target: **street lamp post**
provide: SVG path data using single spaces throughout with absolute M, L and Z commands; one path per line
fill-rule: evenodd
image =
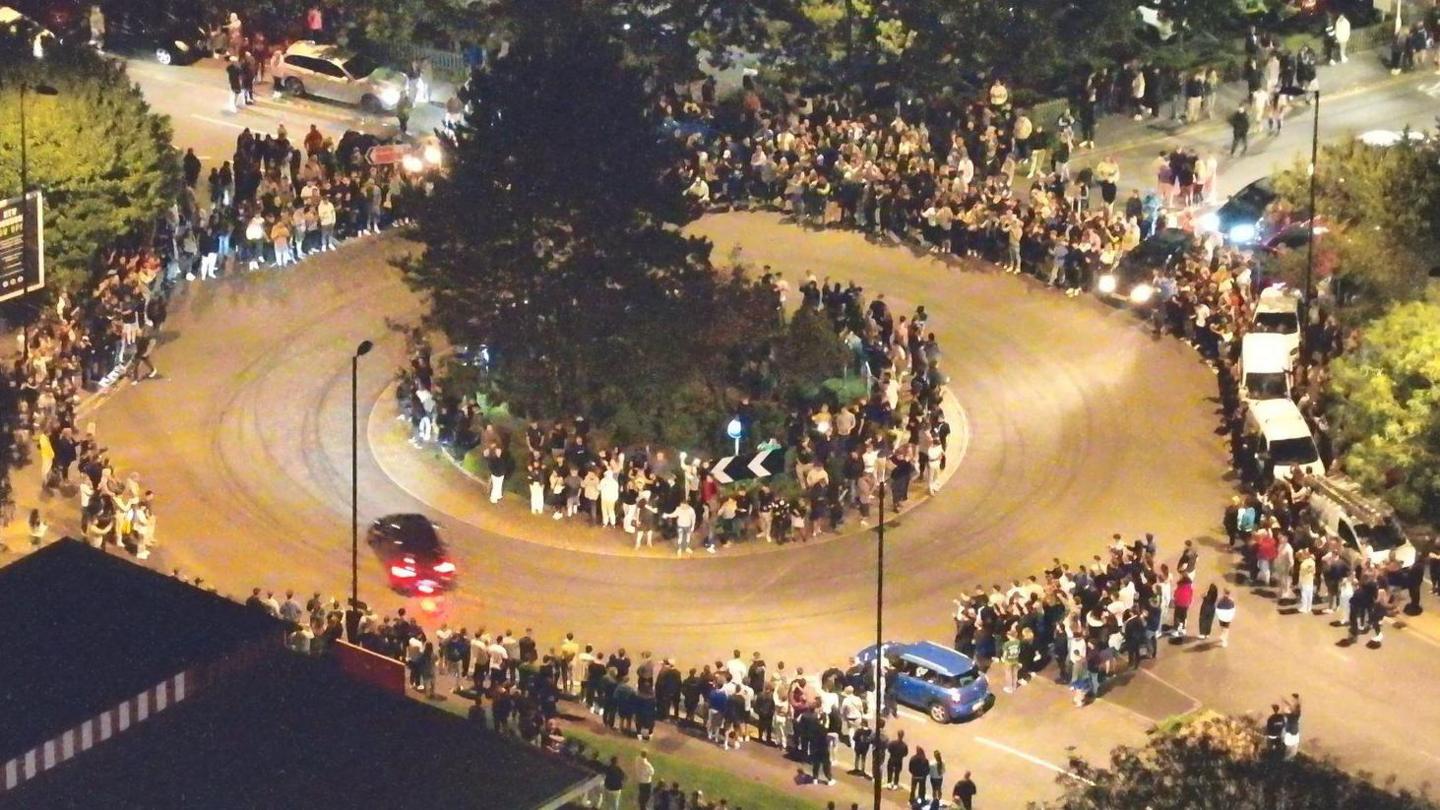
M 351 457 L 352 487 L 352 545 L 350 606 L 347 612 L 347 638 L 353 644 L 358 642 L 360 612 L 358 594 L 358 545 L 359 527 L 358 504 L 358 364 L 359 358 L 369 353 L 373 347 L 371 340 L 363 340 L 356 348 L 352 358 L 352 430 Z
M 873 810 L 880 810 L 882 799 L 881 764 L 884 753 L 879 744 L 885 695 L 884 676 L 884 665 L 883 600 L 884 596 L 885 526 L 886 459 L 881 458 L 876 461 L 876 475 L 878 483 L 877 552 L 876 586 L 875 675 L 874 682 L 875 696 L 872 738 L 873 758 Z
M 1314 251 L 1317 213 L 1317 192 L 1319 128 L 1321 105 L 1321 92 L 1317 84 L 1314 90 L 1292 85 L 1283 87 L 1281 92 L 1290 97 L 1313 95 L 1312 140 L 1308 184 L 1309 207 L 1308 214 L 1308 234 L 1303 296 L 1300 303 L 1299 334 L 1301 364 L 1305 363 L 1309 347 L 1308 333 L 1311 301 L 1313 296 Z
M 1310 309 L 1313 292 L 1313 279 L 1317 210 L 1317 190 L 1319 129 L 1321 94 L 1318 85 L 1314 91 L 1314 112 L 1312 122 L 1312 146 L 1309 170 L 1309 209 L 1305 288 L 1301 304 L 1300 341 L 1302 365 L 1309 352 L 1309 329 Z

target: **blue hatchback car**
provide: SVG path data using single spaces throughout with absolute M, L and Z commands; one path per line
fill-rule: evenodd
M 888 678 L 892 679 L 896 699 L 901 704 L 924 711 L 936 722 L 945 723 L 980 716 L 990 705 L 991 695 L 987 679 L 970 658 L 952 648 L 930 641 L 911 643 L 886 642 L 881 646 L 887 662 Z M 856 654 L 861 663 L 870 664 L 876 659 L 877 648 L 873 645 Z

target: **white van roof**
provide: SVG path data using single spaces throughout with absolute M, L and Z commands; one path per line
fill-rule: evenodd
M 1275 373 L 1288 371 L 1292 363 L 1291 349 L 1293 342 L 1289 336 L 1283 334 L 1251 332 L 1242 337 L 1241 354 L 1241 363 L 1244 373 Z
M 1250 402 L 1249 407 L 1267 440 L 1281 440 L 1297 438 L 1313 438 L 1310 428 L 1296 405 L 1287 398 Z
M 1299 298 L 1297 293 L 1284 287 L 1270 287 L 1262 290 L 1255 306 L 1255 312 L 1276 312 L 1297 313 L 1299 306 Z

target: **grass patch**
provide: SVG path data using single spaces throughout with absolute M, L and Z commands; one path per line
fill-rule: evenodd
M 678 782 L 688 795 L 697 789 L 702 791 L 709 802 L 725 798 L 730 806 L 755 810 L 812 810 L 817 806 L 763 784 L 723 770 L 697 764 L 681 756 L 656 751 L 653 747 L 632 739 L 598 734 L 572 724 L 565 727 L 566 736 L 580 741 L 600 754 L 602 761 L 608 762 L 609 756 L 617 756 L 627 775 L 622 801 L 622 807 L 635 807 L 636 793 L 633 776 L 633 765 L 641 748 L 648 748 L 651 761 L 655 765 L 657 782 Z

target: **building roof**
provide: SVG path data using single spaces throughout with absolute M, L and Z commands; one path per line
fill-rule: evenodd
M 68 538 L 52 544 L 0 570 L 0 615 L 6 639 L 0 666 L 0 762 L 12 758 L 188 668 L 217 660 L 249 643 L 271 639 L 280 644 L 285 626 L 275 618 Z
M 19 806 L 55 808 L 143 808 L 321 807 L 378 808 L 443 806 L 519 810 L 548 806 L 597 778 L 595 774 L 570 761 L 480 729 L 461 717 L 347 679 L 326 661 L 283 651 L 255 672 L 205 690 L 107 742 L 17 788 L 12 798 Z

